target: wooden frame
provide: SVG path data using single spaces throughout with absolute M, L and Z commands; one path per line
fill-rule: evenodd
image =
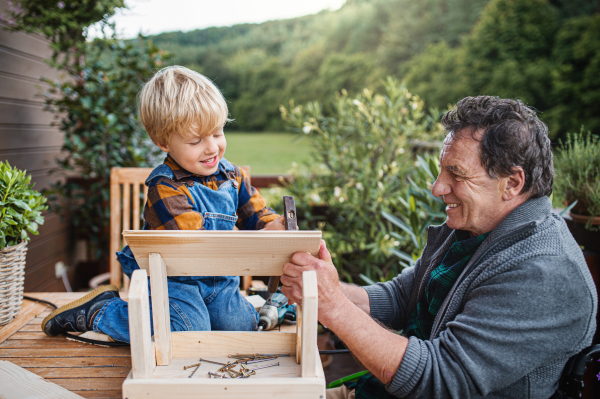
M 144 183 L 154 168 L 125 168 L 115 167 L 111 169 L 110 184 L 110 274 L 110 284 L 113 284 L 120 288 L 122 282 L 124 291 L 127 290 L 129 283 L 128 278 L 123 273 L 120 265 L 116 257 L 115 253 L 123 248 L 121 232 L 130 229 L 139 230 L 142 217 L 140 212 L 147 200 L 147 188 Z M 143 197 L 139 196 L 142 192 Z
M 123 384 L 123 397 L 131 399 L 142 398 L 228 398 L 241 397 L 252 399 L 279 398 L 279 397 L 325 399 L 325 379 L 317 347 L 317 321 L 318 295 L 316 274 L 313 270 L 303 273 L 303 305 L 298 307 L 298 320 L 294 331 L 238 332 L 234 331 L 170 332 L 167 276 L 201 275 L 281 275 L 283 266 L 294 252 L 307 252 L 318 255 L 321 236 L 320 231 L 123 231 L 124 236 L 142 269 L 134 271 L 129 293 L 129 315 L 132 363 L 132 371 Z M 218 367 L 204 362 L 192 379 L 188 377 L 191 370 L 184 371 L 182 366 L 197 363 L 199 357 L 225 360 L 231 353 L 291 353 L 289 358 L 283 357 L 279 359 L 281 366 L 257 371 L 257 375 L 247 379 L 208 379 L 207 370 L 215 372 Z M 150 336 L 149 302 L 147 288 L 147 270 L 150 276 L 154 337 Z M 228 251 L 220 252 L 213 249 L 226 247 Z

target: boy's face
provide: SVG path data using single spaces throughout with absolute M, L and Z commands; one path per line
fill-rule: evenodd
M 158 144 L 159 148 L 167 153 L 184 169 L 194 174 L 205 176 L 211 175 L 217 171 L 219 163 L 225 153 L 226 145 L 226 141 L 222 126 L 210 135 L 201 137 L 196 132 L 185 136 L 179 134 L 174 134 L 171 138 L 169 145 Z

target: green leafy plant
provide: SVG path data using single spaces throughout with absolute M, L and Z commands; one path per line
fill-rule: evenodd
M 156 164 L 160 150 L 152 144 L 138 118 L 136 97 L 141 87 L 162 64 L 163 60 L 168 56 L 150 42 L 141 38 L 137 41 L 125 42 L 112 39 L 98 39 L 88 43 L 83 61 L 72 67 L 69 80 L 62 82 L 43 79 L 51 85 L 46 101 L 47 109 L 55 113 L 60 129 L 66 134 L 62 149 L 66 155 L 57 161 L 61 170 L 74 172 L 76 177 L 54 185 L 51 192 L 53 209 L 71 215 L 77 236 L 87 239 L 91 245 L 90 254 L 92 258 L 99 258 L 108 252 L 108 237 L 110 185 L 110 171 L 112 167 L 146 167 Z
M 0 162 L 0 249 L 9 246 L 15 245 L 22 241 L 29 240 L 29 233 L 36 235 L 38 234 L 38 225 L 44 224 L 44 219 L 41 212 L 47 209 L 46 202 L 46 198 L 37 191 L 33 189 L 34 184 L 31 184 L 31 176 L 27 175 L 26 172 L 10 166 L 8 162 Z
M 420 256 L 426 244 L 427 234 L 427 229 L 430 225 L 443 223 L 446 219 L 445 204 L 442 199 L 434 196 L 431 191 L 432 185 L 439 174 L 439 166 L 435 157 L 425 153 L 425 157 L 417 156 L 419 166 L 409 178 L 410 185 L 404 198 L 400 198 L 400 204 L 392 214 L 383 211 L 383 216 L 401 230 L 401 232 L 390 232 L 392 236 L 398 239 L 403 250 L 391 249 L 390 252 L 401 259 L 399 263 L 403 267 L 413 266 L 415 262 Z
M 399 207 L 409 182 L 406 178 L 414 168 L 416 160 L 413 152 L 421 151 L 442 138 L 437 112 L 425 113 L 423 102 L 395 80 L 389 78 L 381 95 L 366 89 L 352 98 L 344 91 L 325 109 L 317 102 L 282 109 L 282 117 L 290 123 L 296 132 L 307 135 L 313 146 L 312 162 L 308 165 L 302 165 L 293 170 L 294 181 L 286 187 L 296 200 L 301 229 L 321 229 L 339 272 L 346 280 L 353 281 L 361 273 L 370 278 L 379 278 L 398 270 L 398 263 L 390 258 L 390 249 L 398 245 L 398 240 L 389 234 L 392 224 L 382 215 L 382 211 L 391 212 Z
M 572 212 L 578 214 L 593 217 L 600 215 L 600 138 L 593 135 L 589 132 L 585 133 L 582 128 L 579 134 L 568 134 L 565 142 L 560 141 L 560 146 L 555 156 L 555 177 L 554 188 L 555 196 L 570 204 L 577 200 L 577 204 L 572 208 Z M 592 229 L 589 220 L 585 228 Z
M 115 13 L 116 9 L 125 7 L 124 0 L 80 0 L 76 1 L 50 0 L 9 0 L 9 17 L 3 19 L 10 31 L 21 31 L 41 34 L 50 40 L 50 45 L 53 50 L 52 61 L 63 67 L 70 64 L 79 62 L 86 45 L 85 41 L 89 26 L 97 22 L 101 25 L 99 29 L 110 26 L 109 17 Z

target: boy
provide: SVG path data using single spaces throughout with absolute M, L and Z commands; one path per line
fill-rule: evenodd
M 148 200 L 144 209 L 144 230 L 231 230 L 236 226 L 242 230 L 283 229 L 283 218 L 267 207 L 263 198 L 249 183 L 248 176 L 240 169 L 223 158 L 226 146 L 223 128 L 228 119 L 228 109 L 222 94 L 212 82 L 202 75 L 180 66 L 163 68 L 145 85 L 140 94 L 140 117 L 151 139 L 160 149 L 168 153 L 164 163 L 153 170 L 145 183 L 148 187 Z M 171 331 L 231 330 L 256 330 L 258 321 L 258 314 L 239 292 L 239 277 L 203 277 L 184 276 L 168 278 Z M 42 329 L 48 335 L 53 336 L 65 332 L 78 332 L 93 331 L 103 333 L 118 341 L 129 342 L 128 310 L 127 303 L 120 299 L 117 286 L 110 285 L 100 287 L 78 300 L 56 310 L 43 320 Z M 124 271 L 130 278 L 133 271 L 139 268 L 128 246 L 116 254 Z

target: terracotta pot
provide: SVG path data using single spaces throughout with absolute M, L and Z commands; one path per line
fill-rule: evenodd
M 596 226 L 600 226 L 600 217 L 593 218 L 592 225 L 599 231 L 592 231 L 585 228 L 586 224 L 590 218 L 589 216 L 581 215 L 570 212 L 571 220 L 567 220 L 567 225 L 571 233 L 579 245 L 584 247 L 583 249 L 591 250 L 596 252 L 600 252 L 600 229 Z

